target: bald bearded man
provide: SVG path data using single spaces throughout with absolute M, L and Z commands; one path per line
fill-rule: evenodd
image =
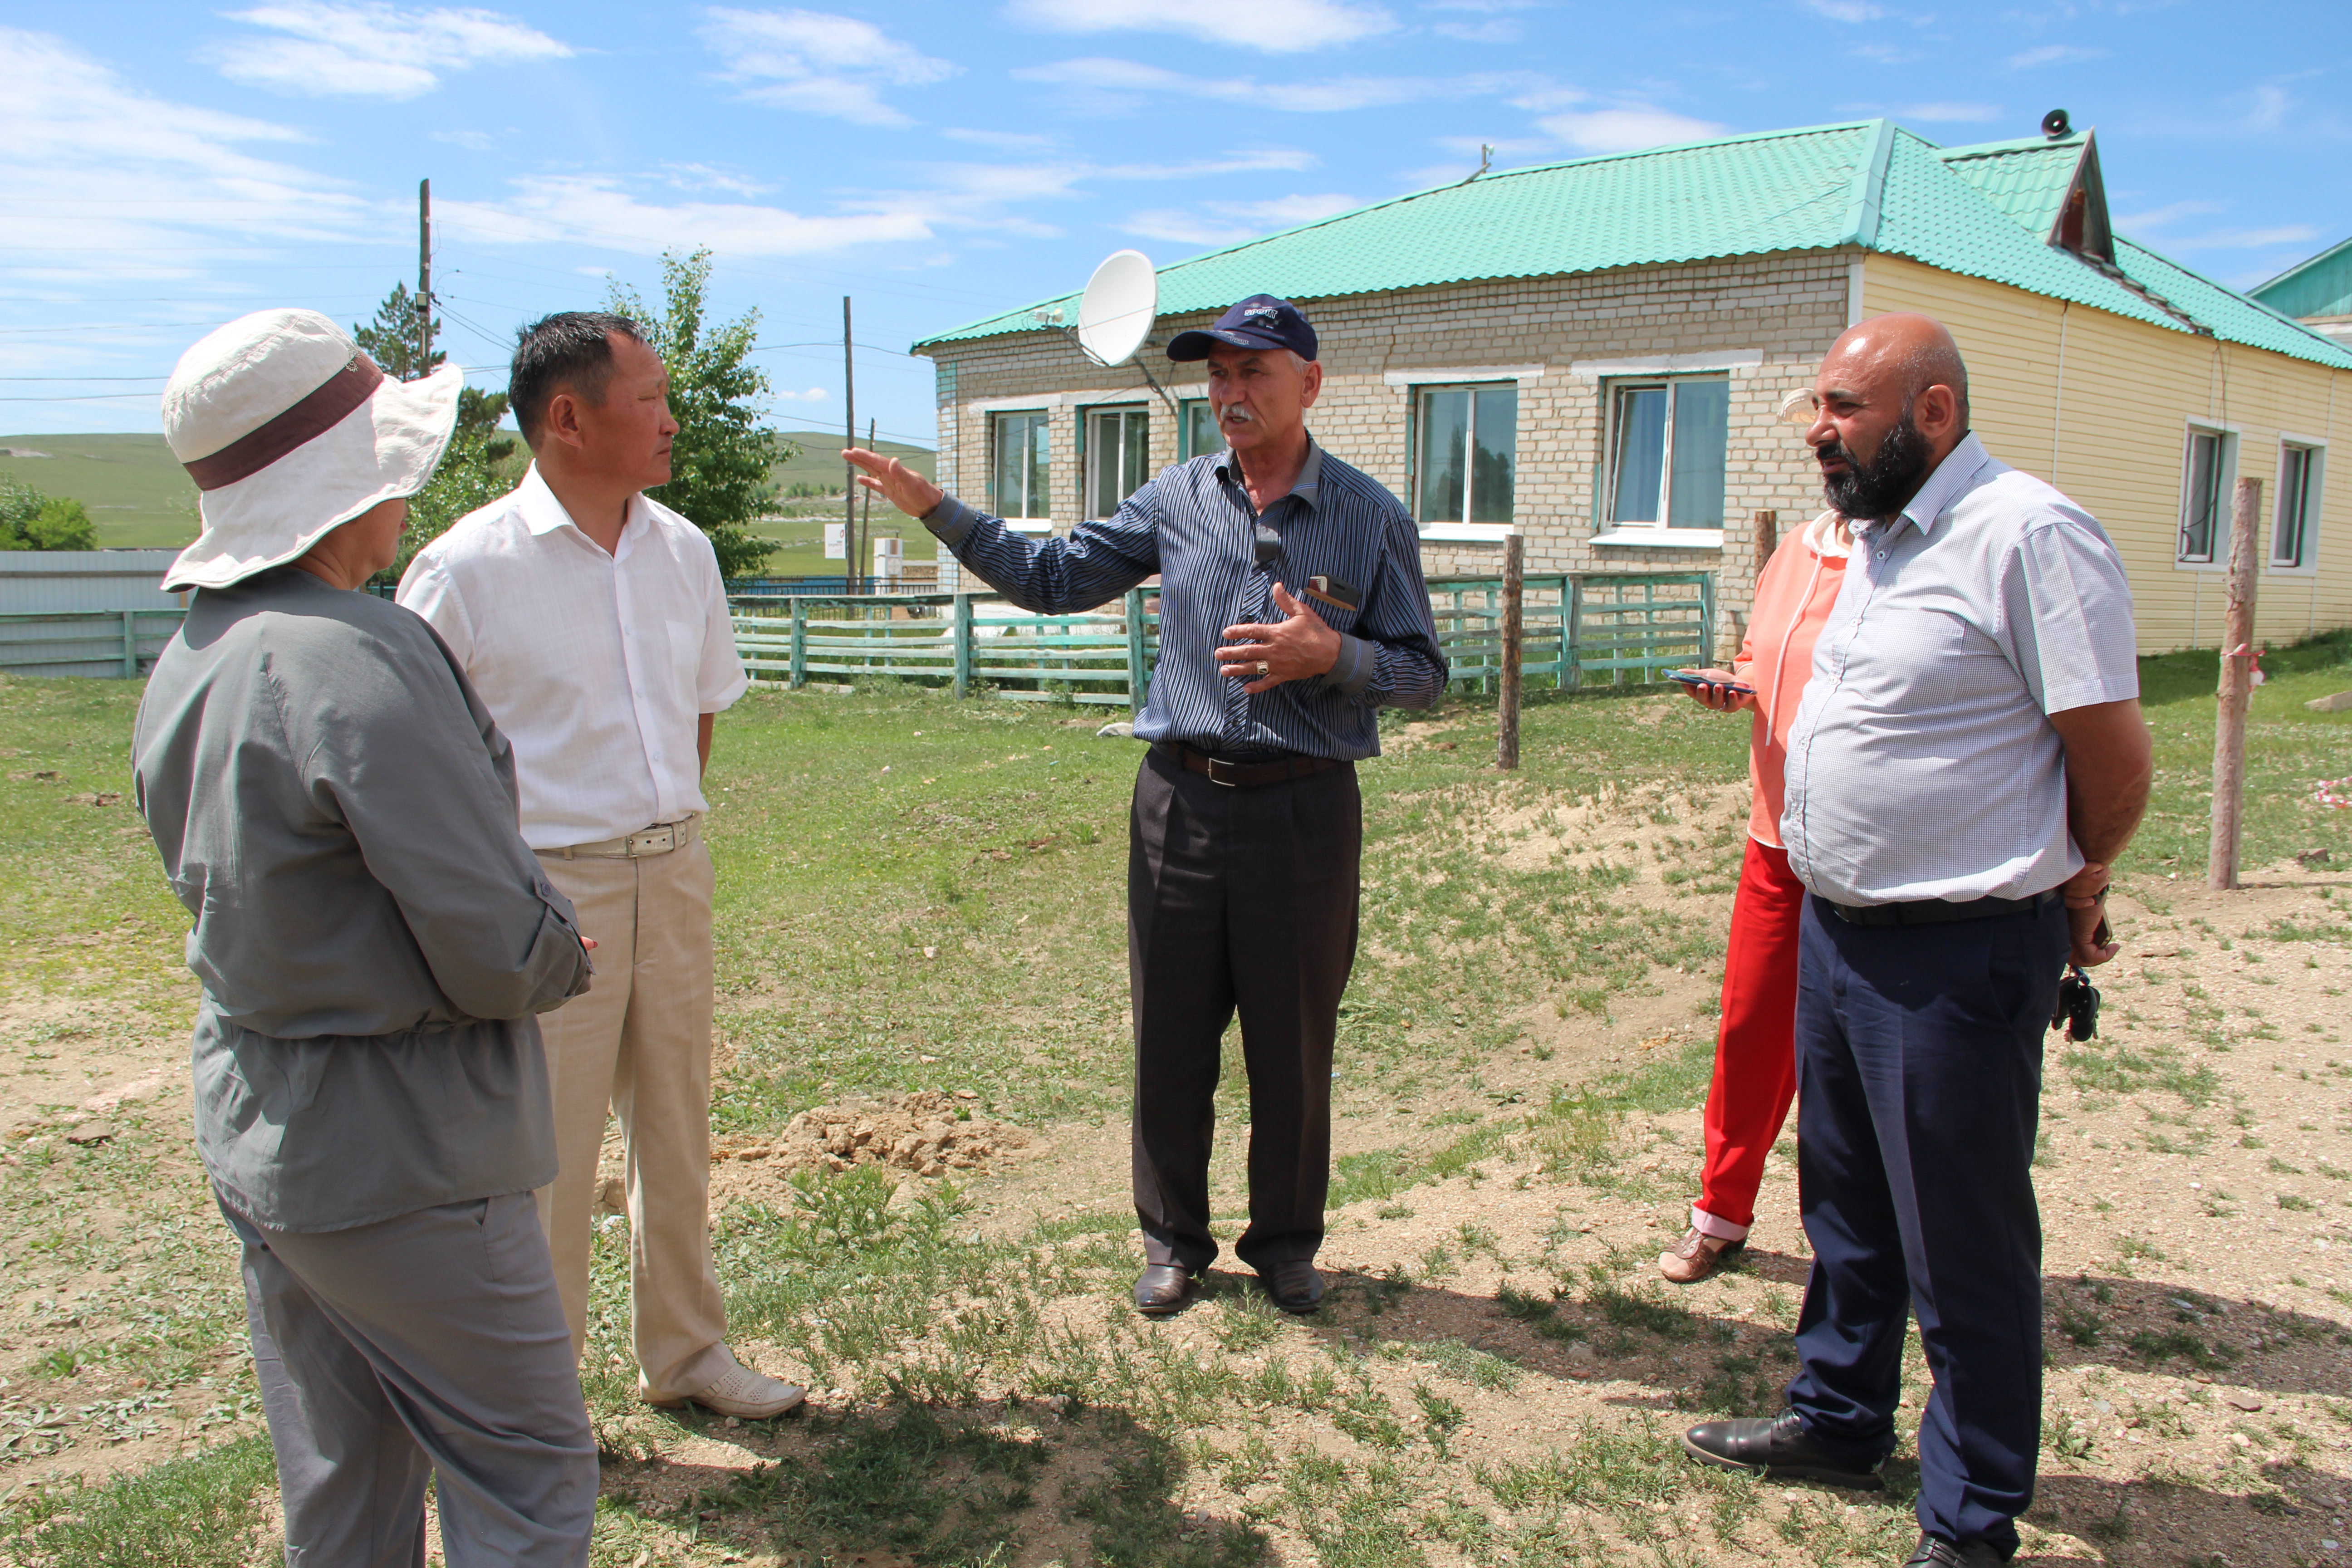
M 2138 704 L 2130 596 L 2117 552 L 2096 521 L 2053 488 L 1994 460 L 1970 430 L 1967 370 L 1948 332 L 1927 317 L 1890 314 L 1851 328 L 1822 362 L 1809 432 L 1830 505 L 1852 521 L 1855 548 L 1788 742 L 1782 839 L 1807 897 L 1801 927 L 1797 1030 L 1801 1216 L 1815 1256 L 1795 1338 L 1801 1364 L 1783 1415 L 1699 1424 L 1684 1439 L 1694 1458 L 1759 1474 L 1873 1489 L 1893 1447 L 1906 1321 L 1916 1311 L 1934 1385 L 1917 1429 L 1920 1539 L 1908 1564 L 1981 1568 L 2011 1557 L 2036 1478 L 2042 1364 L 2041 1234 L 2032 1179 L 2043 1040 L 2066 960 L 2091 966 L 2115 955 L 2103 916 L 2110 865 L 2130 838 L 2147 800 L 2151 748 Z

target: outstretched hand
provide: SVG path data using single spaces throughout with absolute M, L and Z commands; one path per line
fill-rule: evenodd
M 1273 586 L 1273 600 L 1286 618 L 1276 624 L 1245 624 L 1225 626 L 1222 635 L 1227 643 L 1214 650 L 1223 675 L 1244 680 L 1244 691 L 1254 695 L 1291 680 L 1317 677 L 1331 669 L 1339 658 L 1340 634 L 1330 628 L 1315 611 L 1291 595 L 1279 582 Z
M 944 490 L 899 460 L 870 450 L 853 447 L 843 449 L 844 459 L 861 470 L 857 483 L 878 494 L 907 516 L 919 520 L 936 509 L 946 496 Z

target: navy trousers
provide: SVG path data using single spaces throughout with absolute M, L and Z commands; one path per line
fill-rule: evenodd
M 1916 1312 L 1934 1386 L 1918 1430 L 1921 1529 L 1956 1544 L 1983 1539 L 2008 1554 L 2018 1546 L 2013 1520 L 2032 1503 L 2040 1432 L 2042 1355 L 2041 1230 L 2030 1171 L 2036 1136 L 2042 1045 L 2068 947 L 2063 905 L 1938 926 L 1849 926 L 1822 899 L 1809 898 L 1802 917 L 1797 1027 L 1801 1216 L 1815 1256 L 1795 1337 L 1801 1365 L 1789 1402 L 1818 1441 L 1874 1458 L 1892 1451 L 1906 1316 Z

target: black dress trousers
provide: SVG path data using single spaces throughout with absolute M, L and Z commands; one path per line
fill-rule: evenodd
M 1136 1058 L 1132 1150 L 1134 1195 L 1148 1262 L 1204 1269 L 1219 1252 L 1210 1230 L 1209 1172 L 1222 1037 L 1238 1009 L 1251 1095 L 1250 1225 L 1234 1247 L 1242 1261 L 1263 1272 L 1282 1262 L 1312 1259 L 1322 1240 L 1328 1177 L 1330 1081 L 1339 1005 L 1351 969 L 1358 932 L 1362 808 L 1352 763 L 1286 782 L 1239 787 L 1212 782 L 1154 748 L 1141 763 L 1130 825 L 1129 948 Z

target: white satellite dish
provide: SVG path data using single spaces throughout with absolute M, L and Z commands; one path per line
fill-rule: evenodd
M 1157 319 L 1157 273 L 1149 258 L 1138 250 L 1122 249 L 1107 258 L 1094 271 L 1083 293 L 1079 306 L 1076 336 L 1082 349 L 1097 365 L 1115 366 L 1128 362 L 1143 344 Z

